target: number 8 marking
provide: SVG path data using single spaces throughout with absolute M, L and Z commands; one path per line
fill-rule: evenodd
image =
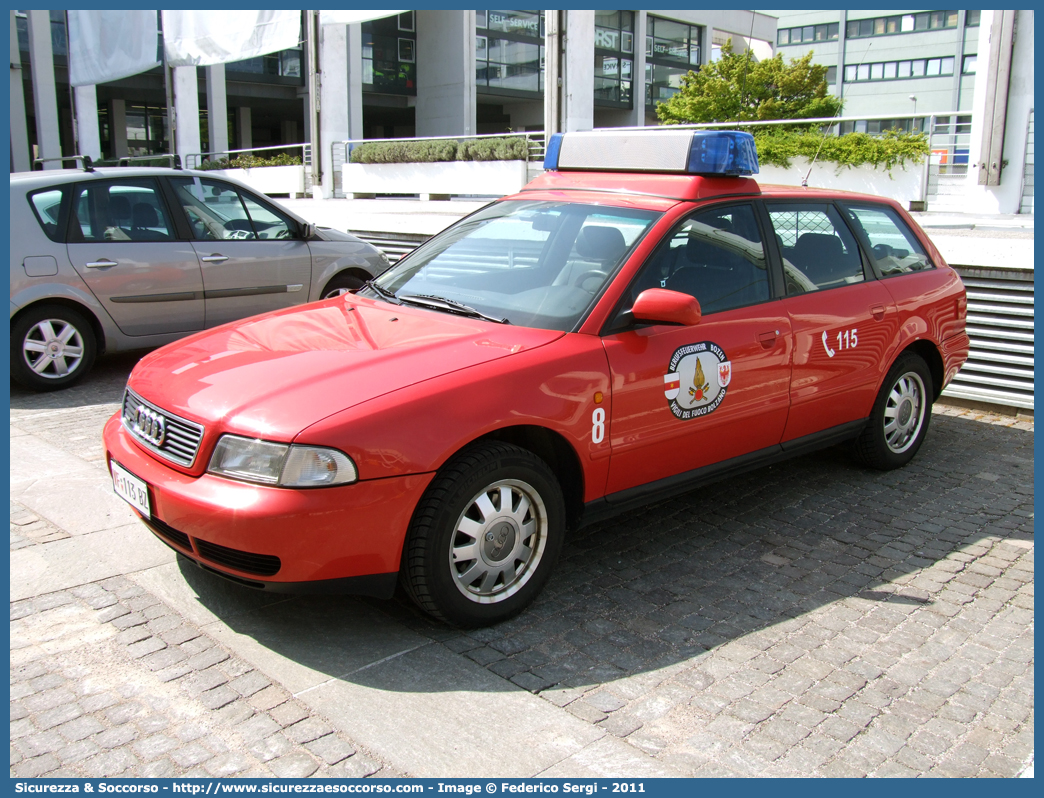
M 596 444 L 601 443 L 604 437 L 605 427 L 605 410 L 602 408 L 596 408 L 592 415 L 592 442 Z

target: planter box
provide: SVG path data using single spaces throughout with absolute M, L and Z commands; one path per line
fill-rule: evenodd
M 849 168 L 825 161 L 817 161 L 808 179 L 809 188 L 852 191 L 895 199 L 908 208 L 910 203 L 923 200 L 923 170 L 926 164 L 908 164 L 906 168 L 898 166 L 892 168 L 891 173 L 885 168 L 868 165 Z M 760 184 L 771 184 L 791 186 L 800 186 L 803 178 L 809 171 L 810 162 L 803 158 L 792 158 L 790 168 L 761 165 L 759 174 L 753 177 Z
M 527 182 L 527 161 L 460 161 L 425 163 L 379 164 L 344 164 L 342 168 L 342 188 L 345 193 L 359 198 L 379 194 L 419 194 L 425 199 L 455 195 L 485 195 L 502 196 L 519 191 Z
M 240 181 L 256 191 L 269 195 L 282 194 L 294 198 L 304 193 L 304 165 L 256 167 L 244 169 L 212 170 L 211 174 L 224 176 Z

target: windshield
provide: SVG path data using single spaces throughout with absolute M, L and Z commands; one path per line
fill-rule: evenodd
M 658 212 L 544 201 L 506 201 L 486 207 L 424 244 L 376 281 L 379 288 L 409 304 L 411 297 L 444 299 L 498 320 L 522 326 L 565 331 L 573 330 L 639 239 L 659 216 Z

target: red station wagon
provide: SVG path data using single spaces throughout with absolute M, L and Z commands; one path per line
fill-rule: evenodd
M 750 134 L 673 129 L 555 134 L 549 143 L 545 173 L 518 193 L 486 206 L 428 241 L 390 270 L 357 292 L 228 324 L 156 350 L 132 370 L 121 410 L 103 433 L 115 487 L 161 540 L 200 566 L 241 584 L 272 591 L 358 593 L 390 598 L 398 581 L 427 613 L 461 626 L 495 623 L 520 611 L 545 585 L 568 530 L 736 473 L 850 439 L 861 462 L 878 470 L 901 467 L 915 455 L 927 432 L 933 403 L 967 358 L 966 295 L 959 278 L 904 210 L 894 201 L 844 192 L 761 186 L 748 176 L 759 171 Z

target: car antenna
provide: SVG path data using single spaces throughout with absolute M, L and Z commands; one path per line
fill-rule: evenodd
M 806 174 L 802 180 L 801 185 L 804 189 L 808 187 L 808 180 L 825 141 L 825 137 L 821 142 Z M 864 62 L 870 48 L 872 47 L 873 41 L 871 41 L 865 51 L 861 60 L 857 66 L 857 74 L 859 68 Z M 835 119 L 841 111 L 843 106 L 843 100 L 832 118 Z M 843 81 L 843 74 L 841 78 Z

